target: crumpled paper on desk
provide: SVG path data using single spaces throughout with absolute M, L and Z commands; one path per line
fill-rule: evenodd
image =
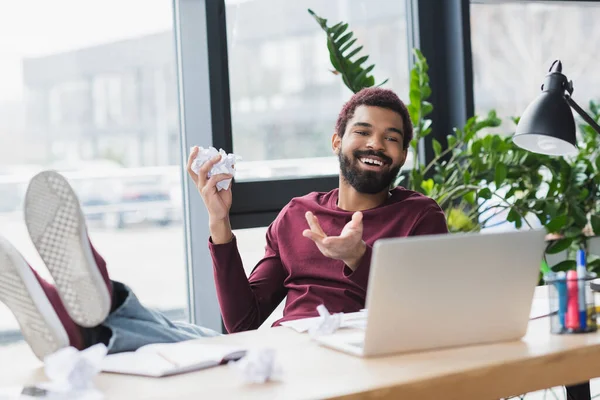
M 235 164 L 242 158 L 233 154 L 227 154 L 223 149 L 217 150 L 212 146 L 207 149 L 200 147 L 197 155 L 191 167 L 194 173 L 198 174 L 201 167 L 205 162 L 220 154 L 221 158 L 211 169 L 208 174 L 209 179 L 212 175 L 221 174 L 230 174 L 235 176 Z M 227 179 L 217 183 L 218 190 L 226 190 L 228 189 L 232 179 Z
M 93 378 L 101 371 L 101 364 L 108 351 L 104 344 L 100 343 L 81 351 L 71 347 L 64 348 L 44 358 L 44 367 L 45 373 L 50 382 L 42 383 L 24 389 L 23 394 L 39 391 L 45 395 L 37 394 L 35 398 L 41 398 L 55 400 L 63 399 L 76 400 L 95 400 L 104 398 L 102 394 L 93 384 Z
M 332 334 L 340 328 L 342 320 L 343 313 L 330 314 L 326 307 L 324 305 L 320 305 L 316 307 L 320 317 L 309 329 L 309 334 L 313 337 L 324 335 L 328 335 Z
M 240 373 L 245 382 L 250 383 L 264 383 L 266 382 L 280 379 L 282 374 L 282 370 L 276 359 L 276 353 L 275 349 L 269 348 L 264 348 L 262 349 L 255 349 L 249 350 L 243 358 L 238 361 L 229 363 L 229 365 Z

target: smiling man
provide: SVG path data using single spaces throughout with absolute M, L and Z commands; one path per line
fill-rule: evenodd
M 219 301 L 225 325 L 230 333 L 258 328 L 287 295 L 283 318 L 274 323 L 317 315 L 316 307 L 322 303 L 332 312 L 356 312 L 365 306 L 372 247 L 376 240 L 383 238 L 447 233 L 444 213 L 432 199 L 401 187 L 390 188 L 406 159 L 408 145 L 412 138 L 412 127 L 406 106 L 392 91 L 379 88 L 367 88 L 354 95 L 344 106 L 339 116 L 332 139 L 332 147 L 340 162 L 339 188 L 326 193 L 313 193 L 294 199 L 286 205 L 268 229 L 265 255 L 247 279 L 228 217 L 232 201 L 231 190 L 218 191 L 215 184 L 231 175 L 219 175 L 206 179 L 207 173 L 219 157 L 207 162 L 197 176 L 189 167 L 198 150 L 192 152 L 188 169 L 207 207 L 211 237 L 209 243 L 214 265 L 214 273 Z

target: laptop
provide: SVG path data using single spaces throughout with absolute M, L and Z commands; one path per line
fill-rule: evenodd
M 366 357 L 520 339 L 526 333 L 534 291 L 538 281 L 540 265 L 545 247 L 545 230 L 494 233 L 450 234 L 376 240 L 373 248 L 366 304 L 367 309 L 364 329 L 352 330 L 337 330 L 334 334 L 316 337 L 317 341 L 322 345 L 358 356 Z

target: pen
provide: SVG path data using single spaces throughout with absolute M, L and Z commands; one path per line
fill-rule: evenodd
M 559 271 L 561 272 L 556 273 L 556 279 L 554 283 L 558 293 L 558 312 L 561 330 L 566 328 L 566 322 L 565 318 L 567 310 L 567 294 L 566 273 L 563 271 Z
M 566 328 L 573 330 L 578 330 L 580 326 L 579 322 L 578 294 L 578 290 L 577 273 L 574 269 L 567 272 L 567 297 L 568 295 L 567 303 Z
M 579 249 L 577 253 L 577 264 L 578 292 L 579 313 L 580 329 L 584 332 L 587 328 L 587 308 L 585 292 L 585 279 L 587 274 L 586 267 L 586 255 L 584 249 Z

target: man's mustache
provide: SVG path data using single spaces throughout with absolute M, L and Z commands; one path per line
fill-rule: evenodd
M 362 158 L 366 157 L 373 156 L 377 157 L 381 159 L 387 164 L 392 164 L 392 159 L 381 152 L 377 152 L 372 150 L 368 151 L 369 150 L 365 151 L 354 150 L 353 155 L 357 158 Z

